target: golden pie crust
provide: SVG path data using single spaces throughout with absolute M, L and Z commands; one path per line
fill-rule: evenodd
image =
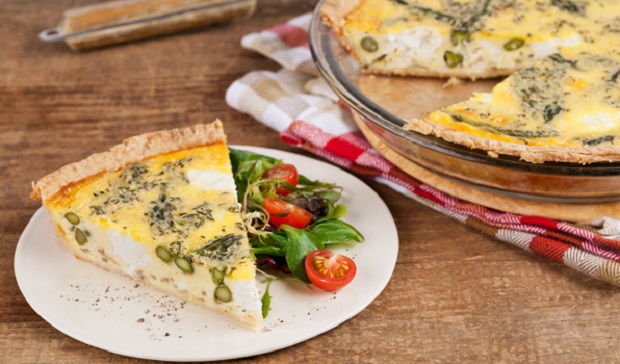
M 105 152 L 94 154 L 78 162 L 72 163 L 64 166 L 34 183 L 31 198 L 37 200 L 48 200 L 65 187 L 79 182 L 87 178 L 101 173 L 118 171 L 128 165 L 152 157 L 167 153 L 209 145 L 222 141 L 227 141 L 221 121 L 216 120 L 210 124 L 199 124 L 189 127 L 148 133 L 135 136 L 126 139 L 120 144 Z
M 563 162 L 585 164 L 599 162 L 615 162 L 620 161 L 620 148 L 616 146 L 598 146 L 575 148 L 571 148 L 555 146 L 530 146 L 522 145 L 490 139 L 455 130 L 433 122 L 425 118 L 409 120 L 403 129 L 438 137 L 450 142 L 470 148 L 486 151 L 489 156 L 497 158 L 499 154 L 518 157 L 523 161 L 533 163 L 556 162 Z

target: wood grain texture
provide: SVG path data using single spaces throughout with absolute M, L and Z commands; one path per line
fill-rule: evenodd
M 94 5 L 70 9 L 64 12 L 64 16 L 60 29 L 62 34 L 69 37 L 65 40 L 72 50 L 81 51 L 148 38 L 158 35 L 169 34 L 213 24 L 242 19 L 250 17 L 255 8 L 256 0 L 235 1 L 221 0 L 123 0 L 119 1 L 98 3 Z
M 243 34 L 264 29 L 311 10 L 312 2 L 289 0 L 260 0 L 252 19 L 81 54 L 73 53 L 62 44 L 42 44 L 35 34 L 53 24 L 67 8 L 95 3 L 87 0 L 2 0 L 0 15 L 0 37 L 3 41 L 0 60 L 0 226 L 3 247 L 0 251 L 0 363 L 150 363 L 142 360 L 117 356 L 71 339 L 50 326 L 30 309 L 15 281 L 13 259 L 18 238 L 40 203 L 29 200 L 30 183 L 63 165 L 111 147 L 124 138 L 141 133 L 223 119 L 230 144 L 262 146 L 292 151 L 268 128 L 226 106 L 224 93 L 233 80 L 252 70 L 276 70 L 278 65 L 253 52 L 241 49 L 238 42 Z M 363 312 L 331 331 L 301 344 L 252 359 L 257 363 L 317 362 L 338 363 L 456 363 L 460 362 L 485 363 L 535 362 L 546 363 L 620 363 L 620 310 L 618 289 L 594 280 L 564 266 L 477 233 L 446 216 L 410 201 L 387 187 L 368 182 L 388 204 L 399 230 L 400 250 L 392 281 L 381 295 Z

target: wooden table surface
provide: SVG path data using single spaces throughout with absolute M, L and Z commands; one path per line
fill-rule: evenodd
M 13 261 L 18 238 L 41 203 L 29 200 L 30 183 L 65 164 L 109 148 L 126 137 L 153 130 L 186 126 L 222 118 L 231 144 L 259 146 L 292 151 L 275 132 L 227 106 L 223 97 L 230 83 L 251 70 L 278 70 L 276 63 L 239 46 L 241 35 L 263 29 L 312 10 L 313 2 L 301 0 L 259 0 L 256 14 L 251 19 L 82 54 L 73 53 L 62 44 L 42 44 L 35 35 L 41 30 L 57 24 L 63 9 L 94 2 L 87 0 L 0 0 L 0 223 L 3 247 L 0 251 L 0 363 L 137 363 L 143 360 L 118 356 L 75 340 L 57 331 L 31 309 L 19 290 L 15 277 Z M 562 265 L 479 234 L 452 219 L 408 199 L 384 186 L 366 181 L 386 201 L 398 228 L 400 251 L 392 279 L 381 295 L 364 311 L 329 332 L 289 348 L 254 358 L 257 363 L 304 362 L 471 362 L 620 363 L 620 290 L 585 276 Z

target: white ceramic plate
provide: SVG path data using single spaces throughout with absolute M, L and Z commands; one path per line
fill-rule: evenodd
M 343 201 L 349 213 L 343 219 L 358 228 L 367 239 L 363 243 L 343 246 L 336 249 L 353 258 L 358 266 L 357 276 L 351 284 L 334 294 L 285 280 L 274 282 L 271 287 L 271 310 L 265 322 L 265 328 L 258 332 L 244 328 L 227 318 L 168 296 L 74 258 L 70 252 L 56 236 L 54 227 L 46 212 L 40 208 L 34 215 L 20 238 L 15 254 L 15 272 L 20 289 L 34 311 L 63 333 L 87 344 L 118 354 L 138 358 L 174 361 L 202 361 L 232 359 L 262 354 L 293 345 L 330 330 L 363 310 L 378 296 L 388 283 L 395 265 L 398 249 L 398 238 L 393 219 L 387 207 L 376 193 L 357 178 L 332 165 L 306 157 L 281 151 L 252 147 L 235 147 L 282 159 L 297 166 L 301 174 L 313 179 L 336 183 L 344 188 Z M 263 292 L 266 284 L 260 283 L 260 288 Z

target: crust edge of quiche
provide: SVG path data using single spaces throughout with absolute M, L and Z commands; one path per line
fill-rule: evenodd
M 217 119 L 209 124 L 198 124 L 184 128 L 151 132 L 127 138 L 120 144 L 113 147 L 108 151 L 94 154 L 78 162 L 68 164 L 42 178 L 38 181 L 32 183 L 33 192 L 29 196 L 35 200 L 46 200 L 58 192 L 64 187 L 100 173 L 116 171 L 132 163 L 140 161 L 150 157 L 186 149 L 213 144 L 220 141 L 227 141 L 221 120 Z
M 351 12 L 361 4 L 361 0 L 325 0 L 319 10 L 320 13 L 323 17 L 323 19 L 326 24 L 331 26 L 340 34 L 342 30 L 344 23 L 344 17 Z
M 538 164 L 546 162 L 556 162 L 586 164 L 601 162 L 620 162 L 620 148 L 613 146 L 597 146 L 574 148 L 554 146 L 528 146 L 490 139 L 455 130 L 433 122 L 424 118 L 408 120 L 404 128 L 406 130 L 434 136 L 455 144 L 474 149 L 483 150 L 490 156 L 496 158 L 499 154 L 518 157 L 523 161 Z

